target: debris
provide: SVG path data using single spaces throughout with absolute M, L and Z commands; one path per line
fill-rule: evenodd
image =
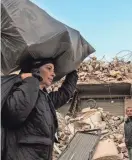
M 122 143 L 118 145 L 118 147 L 120 151 L 120 152 L 125 153 L 126 151 L 126 147 L 125 143 Z
M 113 156 L 113 159 L 118 157 L 119 158 L 123 157 L 123 160 L 127 158 L 127 151 L 124 140 L 124 121 L 125 119 L 121 116 L 114 116 L 112 115 L 108 112 L 104 112 L 102 108 L 93 109 L 87 108 L 83 109 L 78 113 L 77 113 L 74 115 L 69 115 L 63 116 L 59 113 L 57 111 L 57 115 L 59 122 L 59 128 L 58 132 L 59 140 L 59 144 L 56 144 L 58 148 L 56 148 L 55 146 L 53 155 L 56 157 L 60 157 L 59 156 L 64 150 L 67 146 L 71 140 L 77 132 L 78 131 L 88 131 L 92 129 L 101 129 L 101 134 L 100 141 L 102 145 L 102 148 L 104 145 L 102 144 L 110 143 L 110 145 L 113 145 L 112 149 L 113 147 L 112 153 L 114 153 L 110 155 L 110 151 L 108 152 L 109 154 L 107 155 Z M 104 153 L 106 152 L 102 152 L 102 154 Z M 120 126 L 119 124 L 120 121 Z M 58 149 L 59 147 L 59 151 Z
M 59 148 L 56 144 L 54 144 L 54 148 L 55 152 L 58 152 L 56 153 L 61 154 L 61 150 Z
M 92 132 L 91 130 L 92 134 L 88 132 L 77 132 L 72 139 L 65 150 L 62 153 L 59 158 L 59 160 L 84 160 L 88 159 L 91 160 L 91 159 L 93 156 L 93 154 L 98 143 L 100 139 L 100 137 L 99 130 L 94 130 L 94 132 L 96 131 L 97 133 L 93 133 L 93 130 Z
M 85 61 L 81 63 L 79 68 L 78 69 L 78 76 L 79 76 L 78 80 L 78 84 L 93 84 L 110 83 L 119 83 L 121 82 L 132 83 L 132 62 L 128 63 L 124 61 L 120 61 L 116 56 L 113 61 L 109 62 L 101 61 L 99 60 L 95 57 L 91 57 L 90 60 Z M 57 87 L 60 87 L 64 79 L 64 78 L 59 81 L 60 82 L 55 83 L 52 87 L 52 91 L 58 90 L 57 89 Z
M 60 144 L 58 146 L 62 152 L 76 133 L 78 131 L 88 131 L 92 129 L 101 129 L 101 135 L 100 142 L 109 140 L 112 145 L 114 146 L 116 153 L 118 152 L 118 158 L 125 160 L 129 159 L 128 158 L 128 155 L 126 147 L 124 141 L 124 125 L 125 117 L 121 116 L 114 116 L 112 115 L 108 112 L 104 112 L 102 108 L 93 109 L 89 108 L 88 108 L 83 109 L 78 113 L 73 114 L 75 115 L 67 115 L 63 117 L 60 113 L 58 113 L 59 125 L 59 140 Z M 124 61 L 120 61 L 117 57 L 112 60 L 114 61 L 108 62 L 97 60 L 97 58 L 96 57 L 92 57 L 87 61 L 83 62 L 78 69 L 78 76 L 79 74 L 78 84 L 90 84 L 111 83 L 119 83 L 121 82 L 132 83 L 132 62 L 128 63 Z M 52 91 L 57 90 L 61 85 L 64 80 L 65 76 L 63 79 L 51 86 Z M 54 157 L 58 157 L 60 154 L 56 153 Z M 112 160 L 117 157 L 115 153 L 115 157 Z
M 122 142 L 123 136 L 122 134 L 114 134 L 114 136 L 119 143 Z
M 94 157 L 93 155 L 93 160 L 104 160 L 102 159 L 107 160 L 109 157 L 109 159 L 116 160 L 120 159 L 118 152 L 118 151 L 115 144 L 113 140 L 109 139 L 105 140 L 100 141 L 95 152 Z

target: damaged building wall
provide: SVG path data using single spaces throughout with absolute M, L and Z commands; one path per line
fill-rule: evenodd
M 113 99 L 94 99 L 96 102 L 96 106 L 100 108 L 103 108 L 104 111 L 109 112 L 115 116 L 124 116 L 124 100 L 122 99 L 115 99 L 117 98 Z M 88 108 L 91 104 L 92 103 L 88 104 L 90 103 L 86 101 L 88 100 L 82 100 L 81 103 L 81 108 L 86 108 L 88 105 Z
M 111 113 L 116 116 L 124 116 L 125 114 L 124 99 L 115 98 L 111 100 L 112 99 L 107 99 L 103 98 L 105 99 L 99 98 L 101 99 L 94 98 L 95 102 L 96 102 L 96 106 L 100 108 L 104 108 L 102 109 L 107 112 L 107 111 Z M 79 105 L 80 109 L 86 108 L 92 106 L 93 106 L 95 105 L 91 102 L 87 100 L 89 99 L 85 99 L 81 100 L 81 101 Z M 66 104 L 59 109 L 58 108 L 58 112 L 62 113 L 63 115 L 67 114 L 68 111 L 70 107 L 71 103 L 68 103 Z
M 96 108 L 100 107 L 104 109 L 104 111 L 108 111 L 114 115 L 125 115 L 125 104 L 126 98 L 125 97 L 131 98 L 130 92 L 131 84 L 127 83 L 115 83 L 113 84 L 81 84 L 77 85 L 78 95 L 78 100 L 79 98 L 78 104 L 81 109 L 84 108 L 90 107 L 92 108 Z M 65 104 L 59 111 L 64 114 L 66 114 L 67 113 L 69 108 L 71 105 L 71 103 L 67 103 L 69 104 Z M 130 104 L 132 102 L 129 102 L 129 106 Z

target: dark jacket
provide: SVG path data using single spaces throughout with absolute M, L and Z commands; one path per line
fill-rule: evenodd
M 39 82 L 36 78 L 32 77 L 24 79 L 23 81 L 16 85 L 12 92 L 6 101 L 5 105 L 2 110 L 2 119 L 4 127 L 8 128 L 6 138 L 6 152 L 5 156 L 2 160 L 52 160 L 52 155 L 53 145 L 55 138 L 55 134 L 57 126 L 57 119 L 55 110 L 65 104 L 72 95 L 76 87 L 77 80 L 78 76 L 76 71 L 68 74 L 66 78 L 61 87 L 58 91 L 54 92 L 48 93 L 39 89 Z
M 125 138 L 126 147 L 128 148 L 132 148 L 132 118 L 128 118 L 126 121 L 124 126 Z

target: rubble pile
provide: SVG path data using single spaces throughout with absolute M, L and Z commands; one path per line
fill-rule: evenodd
M 86 62 L 83 62 L 80 66 L 78 70 L 79 72 L 79 82 L 94 83 L 100 83 L 109 82 L 113 83 L 118 82 L 132 82 L 132 63 L 130 62 L 126 62 L 118 60 L 118 59 L 119 58 L 115 57 L 112 62 L 101 61 L 97 60 L 97 58 L 96 57 L 92 57 L 91 59 Z
M 128 62 L 117 60 L 119 59 L 115 57 L 113 60 L 114 61 L 109 62 L 97 60 L 97 58 L 95 57 L 91 57 L 90 59 L 80 64 L 80 66 L 78 69 L 78 76 L 79 76 L 78 80 L 78 84 L 84 84 L 82 83 L 89 84 L 93 84 L 110 83 L 120 83 L 124 82 L 128 83 L 132 83 L 132 64 L 130 61 Z M 49 88 L 49 91 L 54 91 L 58 90 L 58 89 L 61 85 L 64 80 L 64 78 L 58 82 L 53 85 Z
M 112 115 L 108 112 L 104 112 L 102 108 L 94 109 L 86 108 L 81 111 L 81 112 L 77 113 L 73 116 L 69 115 L 67 115 L 64 117 L 59 113 L 57 111 L 57 115 L 59 122 L 59 126 L 58 135 L 59 143 L 55 143 L 54 148 L 54 152 L 53 154 L 54 160 L 57 160 L 58 156 L 62 153 L 70 141 L 77 131 L 87 131 L 93 129 L 101 129 L 101 136 L 100 141 L 108 140 L 112 140 L 114 144 L 118 151 L 118 154 L 121 159 L 126 160 L 128 159 L 128 155 L 126 147 L 124 141 L 124 119 L 126 119 L 122 116 L 114 116 Z

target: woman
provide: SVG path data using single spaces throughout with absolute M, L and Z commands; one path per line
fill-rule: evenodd
M 66 78 L 59 90 L 55 92 L 47 93 L 46 88 L 50 86 L 55 76 L 53 60 L 49 59 L 45 59 L 36 63 L 36 62 L 29 67 L 22 70 L 20 82 L 16 83 L 14 88 L 12 92 L 6 101 L 5 105 L 2 110 L 2 119 L 5 123 L 3 125 L 7 128 L 6 143 L 6 152 L 4 159 L 7 160 L 51 160 L 52 156 L 53 144 L 55 140 L 55 134 L 57 127 L 57 121 L 55 109 L 59 108 L 66 103 L 73 94 L 74 90 L 75 90 L 78 77 L 76 70 L 66 76 Z

